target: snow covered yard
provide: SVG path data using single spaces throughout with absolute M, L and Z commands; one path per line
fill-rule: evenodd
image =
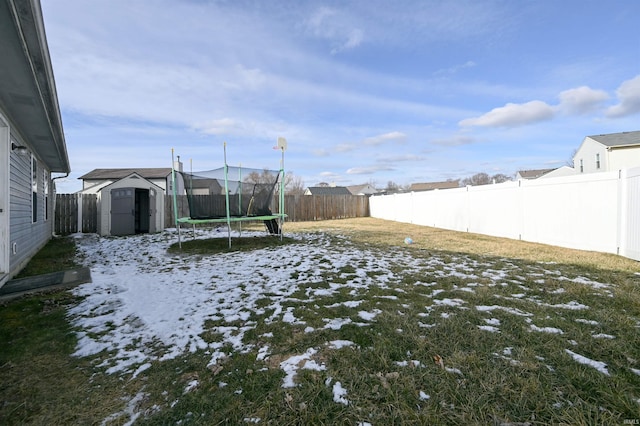
M 413 249 L 403 245 L 377 247 L 322 232 L 290 235 L 299 242 L 276 248 L 206 255 L 168 254 L 167 248 L 178 239 L 173 232 L 113 239 L 81 234 L 76 237 L 82 263 L 90 267 L 93 281 L 74 290 L 83 301 L 67 312 L 79 335 L 75 356 L 92 358 L 97 374 L 117 375 L 139 391 L 123 395 L 123 404 L 103 422 L 209 424 L 227 419 L 231 423 L 325 423 L 349 421 L 353 424 L 425 423 L 550 422 L 618 422 L 640 416 L 640 308 L 619 291 L 620 283 L 607 281 L 607 275 L 572 267 Z M 226 233 L 200 230 L 197 238 L 226 237 Z

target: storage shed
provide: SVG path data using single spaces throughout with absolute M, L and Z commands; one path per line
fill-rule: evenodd
M 82 192 L 97 194 L 98 223 L 98 233 L 103 236 L 111 235 L 115 236 L 130 235 L 142 233 L 154 233 L 164 229 L 164 192 L 162 188 L 137 174 L 133 173 L 128 176 L 103 186 L 95 186 Z

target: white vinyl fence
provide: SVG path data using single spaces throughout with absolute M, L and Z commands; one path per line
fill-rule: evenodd
M 577 249 L 619 254 L 640 261 L 640 167 L 613 172 L 593 173 L 553 178 L 514 181 L 498 184 L 370 197 L 370 211 L 372 217 L 414 224 L 523 240 Z

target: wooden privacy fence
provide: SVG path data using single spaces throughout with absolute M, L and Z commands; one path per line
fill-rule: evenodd
M 286 221 L 312 221 L 364 217 L 369 217 L 369 197 L 354 195 L 285 195 L 285 212 L 288 216 Z M 78 232 L 89 233 L 97 232 L 98 213 L 97 208 L 97 194 L 57 194 L 55 201 L 55 233 L 60 236 Z M 173 196 L 165 194 L 165 228 L 175 227 Z M 189 208 L 186 196 L 177 196 L 178 217 L 189 217 Z M 271 208 L 273 212 L 277 212 L 277 199 L 274 199 Z
M 369 197 L 365 196 L 353 195 L 285 195 L 285 212 L 288 216 L 287 220 L 292 222 L 325 220 L 349 218 L 364 217 L 369 217 Z
M 285 212 L 288 216 L 286 220 L 293 222 L 326 220 L 348 218 L 369 217 L 369 197 L 356 195 L 285 195 Z M 175 227 L 174 215 L 173 196 L 165 195 L 165 228 Z M 179 217 L 189 217 L 189 208 L 186 195 L 177 197 L 177 207 Z M 278 199 L 274 199 L 271 208 L 273 212 L 277 212 Z
M 78 232 L 89 233 L 97 232 L 97 195 L 93 194 L 57 194 L 55 199 L 54 230 L 55 234 L 60 235 L 66 235 Z

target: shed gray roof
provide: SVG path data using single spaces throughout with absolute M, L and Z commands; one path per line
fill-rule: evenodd
M 96 169 L 78 178 L 84 180 L 122 179 L 134 173 L 136 173 L 146 179 L 156 179 L 165 178 L 171 173 L 172 169 L 170 168 L 123 168 L 121 169 Z
M 588 136 L 588 138 L 592 139 L 606 146 L 610 147 L 623 146 L 636 145 L 640 145 L 640 131 L 629 131 L 631 132 L 626 132 L 607 134 Z
M 345 187 L 309 187 L 308 189 L 312 195 L 351 195 L 351 192 Z

